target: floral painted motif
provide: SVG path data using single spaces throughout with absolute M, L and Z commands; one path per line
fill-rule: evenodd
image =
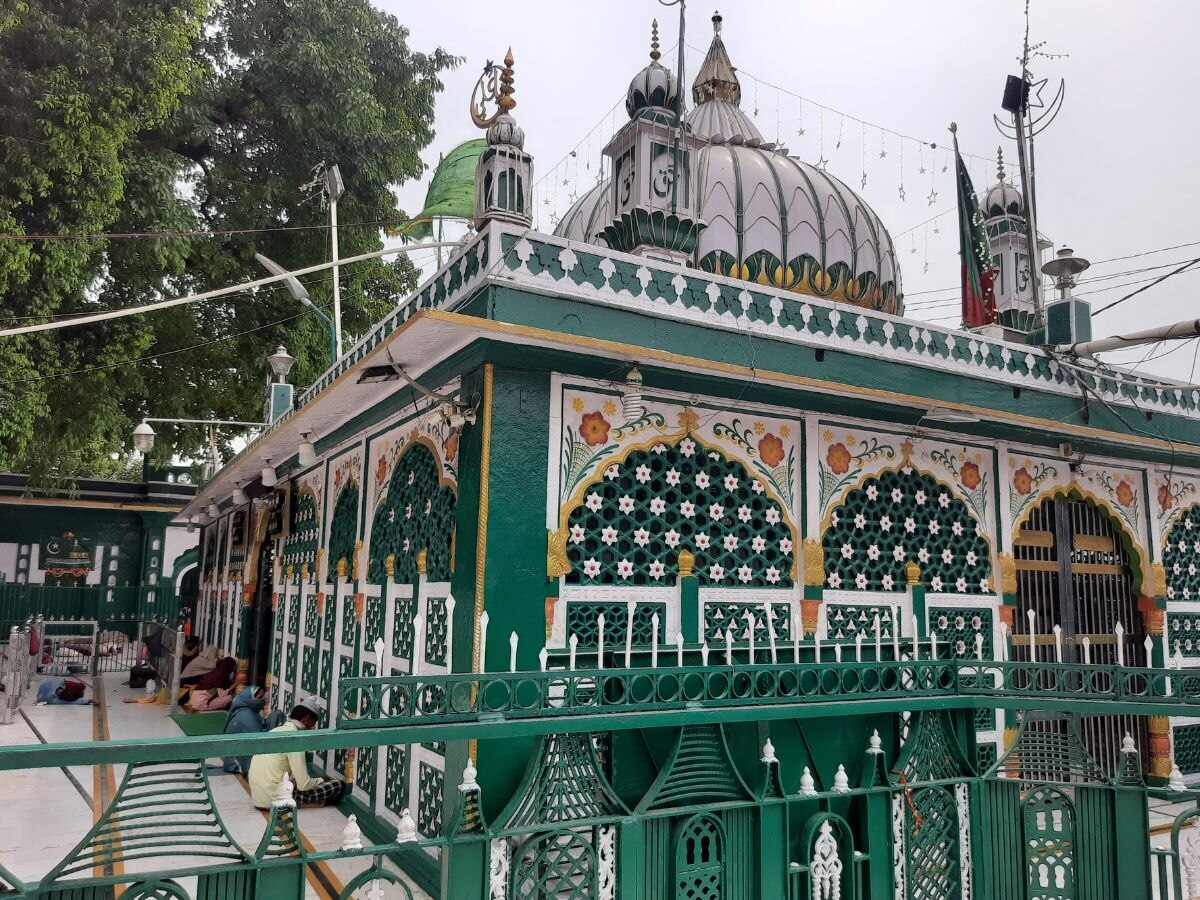
M 818 462 L 820 505 L 824 510 L 831 500 L 855 481 L 869 463 L 896 459 L 897 451 L 893 445 L 884 443 L 877 437 L 872 436 L 856 443 L 852 435 L 845 435 L 845 441 L 832 442 L 827 449 L 823 459 Z M 825 433 L 826 441 L 832 441 L 833 435 L 828 429 Z
M 1132 534 L 1136 535 L 1140 533 L 1139 498 L 1138 484 L 1141 480 L 1135 473 L 1088 467 L 1079 467 L 1074 474 L 1074 480 L 1077 486 L 1092 493 L 1101 499 L 1109 501 L 1111 507 L 1130 529 Z
M 768 433 L 758 442 L 758 449 L 761 460 L 769 467 L 773 467 L 781 463 L 785 456 L 783 441 L 773 434 Z
M 1122 480 L 1117 485 L 1114 493 L 1118 503 L 1124 507 L 1131 507 L 1135 501 L 1135 496 L 1132 486 L 1126 481 Z
M 593 447 L 603 444 L 608 440 L 610 424 L 599 411 L 593 411 L 584 414 L 579 430 L 579 434 L 588 447 Z
M 1021 516 L 1034 500 L 1042 484 L 1049 480 L 1054 481 L 1058 476 L 1058 468 L 1045 462 L 1025 458 L 1012 474 L 1009 485 L 1009 494 L 1010 514 L 1014 522 L 1019 521 Z M 1014 460 L 1010 459 L 1010 466 L 1015 464 Z
M 1167 539 L 1167 532 L 1178 517 L 1185 514 L 1191 504 L 1185 502 L 1188 498 L 1197 495 L 1197 487 L 1195 482 L 1176 477 L 1172 473 L 1164 474 L 1160 473 L 1157 477 L 1157 502 L 1155 511 L 1160 542 L 1165 546 Z M 1173 475 L 1168 482 L 1168 474 Z
M 830 471 L 837 475 L 842 475 L 849 471 L 852 460 L 851 455 L 843 443 L 838 443 L 830 446 L 827 452 L 826 458 Z
M 976 451 L 971 457 L 966 447 L 962 447 L 957 450 L 946 448 L 932 450 L 922 454 L 922 460 L 931 463 L 930 468 L 943 470 L 938 475 L 944 474 L 951 483 L 956 483 L 961 490 L 960 494 L 971 510 L 980 521 L 986 521 L 988 517 L 988 505 L 989 489 L 987 473 L 980 468 L 984 460 L 983 453 Z
M 459 430 L 451 428 L 443 415 L 438 410 L 428 410 L 418 419 L 411 421 L 372 441 L 371 447 L 374 475 L 374 505 L 377 509 L 387 495 L 391 474 L 399 458 L 416 442 L 425 443 L 441 466 L 441 478 L 452 483 L 457 483 L 457 473 L 454 461 L 458 451 L 460 438 Z

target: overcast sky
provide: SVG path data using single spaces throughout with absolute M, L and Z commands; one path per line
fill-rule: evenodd
M 724 41 L 742 80 L 743 104 L 768 140 L 778 139 L 813 164 L 824 154 L 832 172 L 860 193 L 882 218 L 896 243 L 909 315 L 947 325 L 957 324 L 959 266 L 952 163 L 942 148 L 949 145 L 948 122 L 958 121 L 960 144 L 979 192 L 995 180 L 995 148 L 1002 143 L 1010 175 L 1016 171 L 1015 145 L 1001 138 L 993 123 L 1007 75 L 1017 71 L 1024 26 L 1024 0 L 825 0 L 745 0 L 722 8 Z M 1200 256 L 1200 225 L 1195 223 L 1199 121 L 1195 115 L 1200 4 L 1183 0 L 1032 0 L 1032 41 L 1067 57 L 1035 60 L 1030 69 L 1040 78 L 1067 82 L 1064 110 L 1036 143 L 1039 227 L 1057 246 L 1067 243 L 1095 265 L 1083 276 L 1102 279 L 1079 287 L 1096 309 L 1181 263 Z M 595 182 L 603 143 L 627 118 L 621 106 L 629 80 L 647 61 L 650 19 L 658 16 L 664 52 L 678 41 L 678 11 L 651 0 L 528 0 L 415 3 L 410 0 L 373 0 L 410 28 L 410 47 L 427 51 L 439 46 L 465 59 L 438 100 L 435 140 L 424 155 L 430 164 L 460 141 L 479 135 L 467 115 L 470 92 L 486 60 L 499 60 L 511 44 L 516 61 L 516 110 L 534 163 L 540 226 L 551 231 L 550 214 Z M 1094 334 L 1102 336 L 1200 316 L 1200 274 L 1180 274 L 1094 319 Z M 688 88 L 711 37 L 712 5 L 690 0 L 685 78 Z M 1198 342 L 1159 346 L 1139 370 L 1189 380 Z M 411 213 L 422 207 L 425 183 L 402 187 L 400 204 Z M 1146 357 L 1149 347 L 1104 358 L 1129 363 Z M 920 139 L 904 140 L 879 128 Z M 674 67 L 673 51 L 661 61 Z M 1112 259 L 1157 250 L 1134 259 Z

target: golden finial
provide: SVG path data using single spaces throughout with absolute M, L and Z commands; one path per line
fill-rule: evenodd
M 418 573 L 421 575 L 427 574 L 427 560 L 428 552 L 427 548 L 422 548 L 416 555 L 416 564 Z
M 657 61 L 660 57 L 658 27 L 657 18 L 652 20 L 652 33 L 650 57 L 653 61 Z
M 306 583 L 309 578 L 309 564 L 306 562 L 302 564 L 300 569 L 301 581 Z M 289 575 L 292 575 L 291 571 L 289 571 Z
M 694 574 L 695 558 L 693 553 L 685 547 L 678 554 L 679 577 L 690 577 Z
M 294 564 L 288 564 L 286 568 L 286 575 L 289 579 L 293 577 L 294 573 Z
M 905 574 L 905 578 L 908 585 L 918 585 L 922 582 L 920 580 L 921 574 L 920 569 L 915 561 L 909 560 L 904 569 Z
M 356 540 L 352 557 L 351 572 L 351 578 L 357 582 L 360 578 L 360 561 L 362 556 L 363 544 L 363 540 Z
M 336 570 L 338 577 L 346 577 L 347 573 L 348 563 L 346 557 L 341 557 L 336 564 Z
M 507 112 L 516 106 L 516 102 L 513 96 L 514 92 L 514 85 L 513 66 L 514 60 L 510 46 L 504 59 L 504 66 L 500 77 L 501 85 L 500 96 L 497 103 L 502 112 Z
M 395 554 L 389 554 L 385 557 L 384 564 L 386 576 L 390 579 L 394 577 L 395 571 Z
M 997 181 L 1002 183 L 1005 179 L 1005 176 L 1002 146 L 998 146 L 997 157 Z

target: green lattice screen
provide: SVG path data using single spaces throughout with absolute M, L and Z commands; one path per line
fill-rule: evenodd
M 1163 546 L 1163 562 L 1166 575 L 1167 599 L 1182 600 L 1200 599 L 1200 503 L 1191 506 L 1178 517 L 1169 532 Z
M 359 487 L 355 481 L 348 481 L 342 488 L 336 500 L 330 524 L 328 565 L 331 577 L 336 574 L 337 562 L 343 558 L 347 560 L 347 574 L 351 572 L 356 539 L 359 510 Z
M 1195 614 L 1168 612 L 1166 618 L 1169 631 L 1169 644 L 1172 655 L 1178 650 L 1183 657 L 1191 657 L 1200 656 L 1200 614 Z
M 455 524 L 456 497 L 453 488 L 440 482 L 440 465 L 431 450 L 422 443 L 413 443 L 398 459 L 390 480 L 386 497 L 375 513 L 371 534 L 371 555 L 368 574 L 369 581 L 380 583 L 386 578 L 384 562 L 389 553 L 395 555 L 395 580 L 411 584 L 417 579 L 416 556 L 421 549 L 427 549 L 427 574 L 430 581 L 448 581 L 451 576 L 451 561 Z
M 936 592 L 987 593 L 991 571 L 989 547 L 966 505 L 932 478 L 907 467 L 898 471 L 887 471 L 866 480 L 860 487 L 852 490 L 830 514 L 830 522 L 823 539 L 828 587 L 867 590 L 904 590 L 904 566 L 914 560 L 921 569 L 923 583 Z
M 444 774 L 436 768 L 421 761 L 419 768 L 417 791 L 417 823 L 419 832 L 426 836 L 435 836 L 441 833 L 443 817 Z
M 445 598 L 429 598 L 427 605 L 427 615 L 425 629 L 424 657 L 427 663 L 442 666 L 447 666 L 448 609 Z
M 294 566 L 294 574 L 298 575 L 302 564 L 307 563 L 312 566 L 315 560 L 315 554 L 319 542 L 318 513 L 311 490 L 301 490 L 293 496 L 289 536 L 284 544 L 282 554 L 282 563 L 285 567 L 290 564 Z
M 931 631 L 937 635 L 938 641 L 949 645 L 949 651 L 954 657 L 976 659 L 976 640 L 979 635 L 983 637 L 983 659 L 992 659 L 992 610 L 986 609 L 947 607 L 936 607 L 929 610 L 929 626 Z
M 762 602 L 706 601 L 704 605 L 704 638 L 713 647 L 724 642 L 726 630 L 733 629 L 733 643 L 742 644 L 749 642 L 749 622 L 745 614 L 750 611 L 754 620 L 754 636 L 758 648 L 766 652 L 769 646 L 770 635 L 772 630 L 778 646 L 791 642 L 790 606 L 785 602 L 771 604 L 774 617 L 769 629 L 765 606 Z
M 910 900 L 943 900 L 960 895 L 961 878 L 959 848 L 959 831 L 956 799 L 949 789 L 941 786 L 934 786 L 913 791 L 910 798 L 911 806 L 905 806 L 906 826 L 905 844 L 909 894 Z
M 1200 773 L 1200 724 L 1176 726 L 1173 730 L 1174 758 L 1183 775 Z
M 407 745 L 396 744 L 387 746 L 385 761 L 384 806 L 395 815 L 400 815 L 403 809 L 409 806 L 409 781 L 407 759 Z M 403 674 L 393 669 L 393 675 Z
M 416 612 L 416 600 L 412 598 L 396 600 L 392 634 L 392 656 L 408 660 L 412 659 L 414 641 L 414 619 Z
M 695 556 L 695 572 L 703 585 L 791 586 L 794 543 L 781 506 L 769 495 L 763 482 L 751 476 L 741 463 L 686 437 L 674 445 L 663 443 L 631 453 L 624 461 L 608 465 L 600 479 L 585 488 L 583 503 L 569 513 L 568 555 L 573 567 L 566 581 L 577 584 L 663 585 L 675 582 L 678 552 L 687 547 Z
M 580 647 L 596 647 L 599 633 L 598 616 L 604 614 L 605 649 L 615 651 L 624 647 L 628 622 L 628 608 L 625 602 L 575 602 L 568 602 L 566 613 L 566 636 L 577 635 Z M 652 643 L 653 629 L 652 617 L 656 611 L 659 616 L 659 647 L 666 646 L 666 604 L 641 602 L 636 605 L 634 613 L 632 643 L 636 646 L 648 646 Z

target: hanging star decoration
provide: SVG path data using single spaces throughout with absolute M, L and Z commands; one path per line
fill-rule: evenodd
M 862 173 L 861 182 L 861 189 L 865 189 L 867 185 L 868 177 L 866 170 Z
M 927 196 L 928 205 L 932 207 L 935 203 L 938 195 L 938 193 L 935 189 L 931 188 L 931 190 Z
M 801 136 L 805 135 L 806 131 L 806 129 L 802 126 L 798 128 L 797 135 Z
M 919 167 L 919 174 L 925 175 L 927 171 L 926 167 L 923 165 Z
M 821 169 L 822 171 L 826 170 L 828 162 L 822 155 L 816 164 L 816 168 Z
M 923 274 L 927 274 L 929 270 L 929 262 L 927 258 L 924 263 L 923 270 Z
M 906 200 L 906 192 L 905 188 L 902 183 L 898 190 L 899 198 L 902 202 Z
M 935 222 L 935 228 L 934 226 L 933 232 L 936 236 L 936 234 L 940 234 L 940 229 Z
M 879 158 L 881 159 L 886 158 L 887 154 L 887 152 L 885 148 L 881 147 L 880 153 L 879 154 Z

